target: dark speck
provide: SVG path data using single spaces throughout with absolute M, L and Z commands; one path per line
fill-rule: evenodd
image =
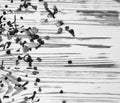
M 35 75 L 39 74 L 39 72 L 37 71 L 33 71 L 32 74 Z
M 11 0 L 11 3 L 13 3 L 13 0 Z
M 8 96 L 3 96 L 3 99 L 8 98 L 10 97 Z
M 63 90 L 60 90 L 60 94 L 63 94 Z
M 17 79 L 18 82 L 21 82 L 22 80 L 19 76 Z
M 64 101 L 63 99 L 62 103 L 66 103 L 65 99 Z
M 14 30 L 14 33 L 18 33 L 18 29 L 16 27 Z
M 22 89 L 26 90 L 28 88 L 25 87 Z
M 5 16 L 3 19 L 4 20 L 6 20 Z
M 7 69 L 10 69 L 10 67 L 7 67 Z
M 44 0 L 39 0 L 39 2 L 42 2 Z
M 69 31 L 69 26 L 65 26 L 65 30 L 68 31 Z
M 27 101 L 28 99 L 28 97 L 24 97 L 24 100 Z
M 40 79 L 38 78 L 36 78 L 36 82 L 40 82 Z
M 7 77 L 3 78 L 6 80 L 9 78 Z
M 45 39 L 48 40 L 51 38 L 48 36 L 46 36 Z
M 22 57 L 20 56 L 18 56 L 18 60 L 22 60 Z
M 38 90 L 40 93 L 42 90 L 40 86 Z
M 37 57 L 38 62 L 41 62 L 42 61 L 40 57 Z
M 42 45 L 44 45 L 44 41 L 42 39 L 41 44 Z
M 1 84 L 1 87 L 4 87 L 4 84 Z
M 61 34 L 63 30 L 61 27 L 59 28 L 58 29 L 57 34 Z
M 72 64 L 72 60 L 70 60 L 69 59 L 68 64 Z
M 25 76 L 26 77 L 28 77 L 27 73 Z
M 34 70 L 37 70 L 37 67 L 34 67 Z
M 5 8 L 8 8 L 8 5 L 5 5 Z
M 20 33 L 23 33 L 25 31 L 20 31 Z
M 19 18 L 23 20 L 23 17 L 21 17 Z
M 7 55 L 10 55 L 11 53 L 10 49 L 9 51 L 8 49 L 6 52 Z
M 6 13 L 7 12 L 3 11 L 3 15 L 6 15 Z

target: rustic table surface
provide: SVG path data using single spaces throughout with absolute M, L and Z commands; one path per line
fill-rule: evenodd
M 7 39 L 6 34 L 3 34 L 3 42 L 10 41 L 13 43 L 10 47 L 11 51 L 11 55 L 6 55 L 5 52 L 7 51 L 0 48 L 0 61 L 6 69 L 0 69 L 0 76 L 4 83 L 4 87 L 0 87 L 0 98 L 1 102 L 6 103 L 69 103 L 120 103 L 120 54 L 119 56 L 120 48 L 120 2 L 116 0 L 46 0 L 48 3 L 51 10 L 55 4 L 58 7 L 59 11 L 55 19 L 49 18 L 48 22 L 43 22 L 47 17 L 47 13 L 43 6 L 43 2 L 39 2 L 38 0 L 32 0 L 32 4 L 37 6 L 37 11 L 33 12 L 29 11 L 23 12 L 15 12 L 20 3 L 20 0 L 16 0 L 12 3 L 10 3 L 10 0 L 0 0 L 0 10 L 1 16 L 3 11 L 7 10 L 6 20 L 14 21 L 14 15 L 16 15 L 16 20 L 18 25 L 23 26 L 30 27 L 36 27 L 39 29 L 38 33 L 40 37 L 44 40 L 45 44 L 38 49 L 34 49 L 28 52 L 33 58 L 33 67 L 36 66 L 38 74 L 33 74 L 33 69 L 27 68 L 29 64 L 21 60 L 19 64 L 16 67 L 15 62 L 18 55 L 24 55 L 24 54 L 20 46 L 14 42 L 15 36 L 10 40 Z M 64 29 L 62 34 L 57 34 L 56 20 L 63 20 L 64 24 L 63 29 L 66 25 L 73 29 L 75 33 L 75 38 L 66 31 Z M 22 84 L 28 80 L 27 89 L 23 91 L 16 90 L 13 85 L 17 77 L 22 77 Z M 25 102 L 23 98 L 27 96 L 30 97 L 35 90 L 37 93 L 34 100 L 30 100 Z M 16 35 L 27 41 L 29 37 L 23 33 Z M 34 48 L 37 44 L 36 42 L 34 43 L 28 43 L 27 45 Z M 40 77 L 40 83 L 35 84 L 35 79 Z M 5 75 L 12 80 L 10 81 L 4 80 Z M 4 95 L 9 96 L 9 98 L 3 98 Z M 37 59 L 38 57 L 42 59 L 39 62 Z M 7 90 L 11 93 L 5 94 Z M 15 51 L 20 48 L 20 52 Z M 5 8 L 5 5 L 8 5 L 8 8 Z M 9 10 L 13 10 L 12 14 Z M 22 15 L 23 19 L 19 19 Z M 12 75 L 8 73 L 11 71 Z M 41 88 L 40 92 L 37 91 Z M 41 101 L 37 101 L 38 98 Z

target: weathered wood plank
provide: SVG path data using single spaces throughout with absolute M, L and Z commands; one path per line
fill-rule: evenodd
M 15 11 L 19 5 L 20 1 L 16 0 L 12 5 L 9 0 L 0 0 L 0 11 L 1 15 L 4 10 L 8 10 L 7 12 L 6 19 L 9 20 L 14 21 L 14 15 L 17 15 L 17 22 L 20 26 L 24 25 L 26 27 L 33 26 L 37 27 L 39 31 L 38 35 L 45 41 L 45 45 L 41 46 L 38 50 L 34 49 L 28 53 L 33 57 L 33 67 L 28 67 L 28 63 L 23 60 L 20 61 L 20 64 L 16 65 L 17 55 L 23 56 L 25 55 L 18 44 L 16 44 L 14 39 L 17 37 L 20 37 L 28 42 L 27 45 L 33 48 L 38 44 L 37 42 L 31 43 L 29 41 L 29 36 L 24 33 L 18 33 L 18 35 L 10 40 L 7 40 L 7 36 L 5 32 L 2 36 L 4 41 L 3 44 L 7 41 L 11 41 L 12 44 L 9 49 L 11 50 L 12 55 L 6 55 L 7 49 L 0 48 L 0 61 L 1 65 L 0 74 L 0 80 L 3 80 L 4 88 L 0 87 L 0 99 L 5 103 L 26 103 L 23 101 L 25 96 L 32 97 L 33 92 L 37 90 L 36 98 L 32 101 L 28 101 L 34 103 L 39 99 L 38 103 L 101 103 L 120 103 L 120 89 L 119 91 L 120 83 L 120 66 L 119 45 L 120 35 L 119 37 L 120 29 L 120 20 L 119 16 L 120 8 L 120 4 L 112 0 L 51 0 L 47 0 L 50 8 L 52 9 L 54 4 L 58 6 L 59 12 L 55 19 L 49 18 L 48 22 L 43 22 L 46 18 L 47 13 L 45 11 L 43 5 L 36 0 L 32 0 L 33 4 L 38 6 L 38 11 L 33 11 L 18 13 L 16 12 L 10 13 L 9 10 L 10 9 Z M 57 34 L 58 27 L 56 25 L 57 20 L 63 20 L 66 26 L 68 25 L 75 30 L 75 37 L 73 37 L 65 31 L 64 26 L 63 27 L 63 34 Z M 15 91 L 15 83 L 18 83 L 17 80 L 18 77 L 22 77 L 22 81 L 19 83 L 23 84 L 27 81 L 29 81 L 26 86 L 26 90 Z M 6 91 L 9 93 L 5 95 L 11 97 L 7 99 L 2 99 Z M 40 84 L 35 82 L 36 78 L 40 78 Z M 36 60 L 38 56 L 42 60 L 40 61 Z M 10 80 L 4 80 L 6 75 Z M 5 4 L 8 4 L 8 8 L 4 8 Z M 15 51 L 20 48 L 20 52 Z M 42 91 L 38 91 L 40 86 Z M 22 15 L 23 20 L 19 19 Z M 68 63 L 69 59 L 73 62 Z M 33 69 L 36 65 L 37 70 Z M 9 29 L 7 25 L 5 29 Z

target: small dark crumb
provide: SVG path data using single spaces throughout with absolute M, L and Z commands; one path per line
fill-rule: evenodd
M 21 69 L 17 67 L 16 67 L 13 69 Z
M 36 40 L 40 43 L 42 40 L 40 37 L 39 39 Z
M 17 66 L 19 64 L 19 60 L 16 60 L 15 64 L 16 63 Z
M 11 21 L 9 21 L 8 20 L 7 25 L 11 25 Z
M 0 86 L 3 87 L 4 87 L 4 86 L 3 82 Z
M 9 78 L 7 77 L 3 78 L 6 80 Z
M 24 8 L 28 8 L 28 5 L 24 5 Z
M 75 37 L 75 34 L 73 29 L 70 29 L 68 32 L 74 37 Z
M 39 0 L 39 2 L 42 2 L 44 0 Z
M 17 28 L 15 28 L 14 31 L 14 33 L 18 33 L 19 32 Z
M 11 3 L 13 3 L 13 0 L 11 0 Z
M 23 17 L 22 16 L 19 18 L 23 20 Z
M 65 99 L 64 101 L 63 99 L 62 103 L 66 103 Z
M 5 8 L 8 8 L 8 5 L 5 5 Z
M 6 11 L 3 11 L 3 15 L 6 15 Z
M 35 82 L 34 85 L 37 86 L 37 82 Z
M 19 54 L 18 59 L 18 60 L 22 60 L 22 58 Z
M 37 57 L 37 61 L 40 62 L 43 60 L 39 57 Z
M 59 28 L 58 29 L 57 34 L 61 34 L 63 30 L 61 27 Z
M 19 49 L 17 50 L 15 51 L 18 52 L 21 50 Z
M 68 31 L 69 30 L 69 26 L 65 26 L 65 30 Z
M 44 41 L 42 39 L 40 43 L 42 45 L 44 45 Z
M 24 100 L 27 101 L 28 99 L 28 97 L 24 97 Z
M 36 102 L 39 102 L 41 100 L 39 99 L 38 98 Z
M 23 81 L 22 80 L 21 77 L 18 77 L 17 80 L 19 82 Z
M 5 16 L 3 19 L 4 20 L 6 20 Z
M 63 94 L 63 90 L 60 90 L 60 94 Z
M 72 60 L 70 60 L 69 59 L 68 64 L 72 64 Z
M 12 72 L 10 70 L 9 74 L 12 75 Z
M 10 69 L 10 67 L 7 67 L 7 69 Z
M 21 11 L 21 8 L 16 9 L 19 11 Z M 21 4 L 20 7 L 23 7 Z
M 16 85 L 19 87 L 21 87 L 21 84 Z
M 28 77 L 27 73 L 25 76 L 26 77 Z
M 10 97 L 5 95 L 4 94 L 3 99 L 5 98 L 9 98 Z
M 48 40 L 51 38 L 48 36 L 46 36 L 45 39 Z
M 30 51 L 32 51 L 32 48 L 29 48 Z
M 32 69 L 37 70 L 37 67 L 36 66 Z
M 8 50 L 7 49 L 6 54 L 10 55 L 12 53 L 10 52 L 12 51 Z
M 37 35 L 35 34 L 33 39 L 39 39 L 39 35 Z
M 33 71 L 32 74 L 35 75 L 39 74 L 39 72 L 37 71 Z
M 6 26 L 6 24 L 3 24 L 3 26 Z
M 28 27 L 29 31 L 31 28 L 32 27 Z
M 30 39 L 30 42 L 34 42 L 34 40 L 32 39 Z
M 20 33 L 23 33 L 25 31 L 20 31 Z
M 28 87 L 23 87 L 24 90 L 28 89 L 26 88 Z
M 38 90 L 40 93 L 42 91 L 41 87 L 39 87 Z
M 21 87 L 21 84 L 15 84 L 15 86 L 20 87 Z
M 40 82 L 40 79 L 38 78 L 36 78 L 36 82 Z
M 61 20 L 58 21 L 58 22 L 60 26 L 65 24 L 63 22 L 62 20 Z

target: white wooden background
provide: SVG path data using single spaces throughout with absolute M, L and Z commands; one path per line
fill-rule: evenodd
M 28 67 L 27 63 L 21 61 L 19 65 L 15 66 L 15 62 L 17 55 L 20 55 L 16 51 L 20 46 L 14 43 L 14 38 L 11 40 L 14 44 L 11 47 L 13 55 L 7 56 L 3 50 L 0 50 L 0 61 L 4 60 L 4 64 L 5 68 L 10 67 L 12 68 L 5 71 L 0 70 L 0 76 L 2 77 L 10 71 L 14 77 L 22 77 L 23 82 L 28 80 L 30 82 L 27 86 L 27 90 L 21 92 L 16 95 L 12 96 L 14 90 L 9 94 L 10 98 L 5 100 L 4 98 L 3 103 L 25 103 L 21 102 L 25 96 L 31 96 L 34 90 L 37 91 L 39 86 L 41 87 L 42 91 L 37 93 L 36 98 L 40 98 L 39 103 L 62 103 L 64 100 L 67 103 L 120 103 L 120 54 L 119 56 L 120 48 L 120 16 L 114 18 L 108 17 L 98 18 L 94 16 L 80 14 L 75 11 L 80 10 L 99 10 L 104 11 L 115 10 L 120 12 L 120 3 L 113 0 L 52 0 L 48 0 L 48 5 L 52 8 L 55 4 L 61 12 L 56 15 L 56 19 L 50 19 L 48 23 L 43 23 L 43 18 L 46 18 L 46 13 L 43 7 L 42 3 L 40 3 L 36 0 L 33 0 L 33 4 L 38 6 L 38 10 L 34 13 L 26 13 L 16 14 L 18 24 L 26 26 L 34 26 L 39 28 L 39 36 L 45 40 L 45 45 L 38 49 L 37 50 L 33 49 L 33 51 L 29 52 L 34 59 L 33 65 L 38 67 L 39 74 L 35 75 L 32 74 L 33 70 L 25 69 Z M 65 23 L 65 25 L 68 25 L 75 30 L 76 37 L 73 37 L 65 31 L 61 34 L 56 34 L 57 28 L 54 22 L 58 20 L 63 20 Z M 8 0 L 0 0 L 0 9 L 3 10 L 6 3 L 10 9 L 15 10 L 19 5 L 19 0 L 15 0 L 14 4 L 10 4 Z M 5 80 L 5 88 L 0 88 L 0 95 L 1 100 L 5 92 L 8 88 L 8 85 Z M 34 84 L 36 77 L 40 77 L 41 81 L 36 87 Z M 6 16 L 7 20 L 13 20 L 14 14 L 9 14 Z M 19 36 L 27 40 L 27 37 L 23 34 L 19 34 Z M 39 62 L 35 59 L 39 56 L 43 61 Z M 47 40 L 44 38 L 48 35 L 51 39 Z M 68 64 L 68 60 L 72 60 L 73 64 Z M 20 16 L 23 16 L 24 20 L 20 20 Z M 63 94 L 59 94 L 60 90 L 63 90 Z M 30 46 L 34 46 L 36 44 L 29 44 Z M 21 69 L 14 69 L 14 67 L 17 67 Z M 6 37 L 2 38 L 7 41 Z M 24 77 L 27 73 L 28 77 Z M 22 56 L 22 51 L 20 51 L 20 52 Z

